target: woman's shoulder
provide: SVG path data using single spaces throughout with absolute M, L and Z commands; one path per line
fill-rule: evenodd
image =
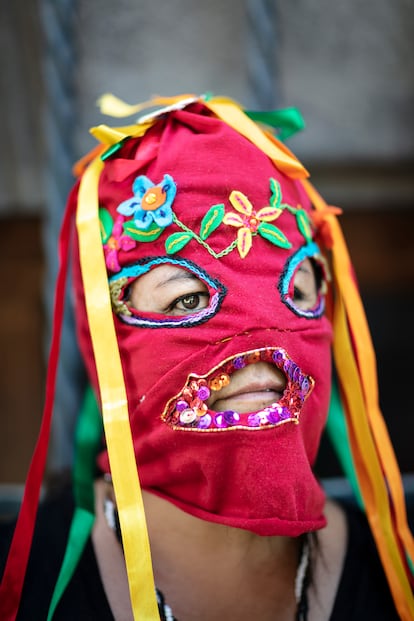
M 71 489 L 65 488 L 42 501 L 38 512 L 34 534 L 17 621 L 24 621 L 35 618 L 46 619 L 48 610 L 65 551 L 74 509 L 74 503 Z M 55 614 L 54 619 L 59 620 L 100 618 L 108 621 L 114 619 L 109 611 L 100 579 L 92 544 L 88 541 L 79 564 Z M 10 522 L 0 524 L 0 571 L 3 571 L 15 525 Z M 95 606 L 98 601 L 98 608 L 92 611 L 90 606 Z M 102 605 L 98 611 L 100 601 Z
M 399 620 L 386 578 L 370 528 L 364 513 L 353 502 L 342 502 L 338 507 L 345 517 L 346 525 L 346 549 L 336 595 L 330 621 L 343 621 L 351 619 L 355 621 L 370 619 L 389 621 Z

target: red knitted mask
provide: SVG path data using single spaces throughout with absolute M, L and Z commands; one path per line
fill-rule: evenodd
M 142 488 L 160 496 L 197 517 L 267 535 L 296 535 L 323 527 L 324 495 L 311 471 L 329 405 L 331 328 L 323 313 L 323 294 L 310 309 L 303 310 L 295 297 L 294 280 L 298 269 L 307 258 L 320 262 L 319 251 L 313 240 L 308 218 L 309 202 L 300 185 L 280 172 L 264 153 L 197 103 L 162 117 L 141 139 L 131 139 L 106 163 L 99 186 L 103 240 L 129 405 L 130 422 Z M 201 298 L 197 285 L 176 303 L 186 308 L 186 314 L 176 316 L 169 305 L 162 313 L 134 308 L 131 302 L 131 283 L 161 265 L 184 269 L 188 282 L 203 282 Z M 233 385 L 241 392 L 237 378 L 246 378 L 250 392 L 269 390 L 274 399 L 257 410 L 230 408 Z M 75 269 L 75 282 L 78 292 L 78 325 L 81 345 L 91 376 L 95 375 L 79 275 Z M 110 471 L 107 452 L 98 457 L 102 470 Z

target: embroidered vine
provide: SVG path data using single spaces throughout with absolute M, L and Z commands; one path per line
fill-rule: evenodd
M 212 216 L 211 212 L 217 208 L 221 211 L 221 207 L 224 215 L 224 205 L 216 205 L 211 208 L 203 219 L 201 226 L 200 235 L 198 235 L 190 229 L 184 224 L 173 214 L 173 220 L 175 224 L 183 230 L 183 233 L 177 233 L 171 234 L 165 242 L 165 246 L 167 254 L 174 254 L 183 248 L 191 239 L 195 239 L 200 244 L 216 259 L 220 258 L 230 253 L 237 246 L 237 240 L 235 240 L 223 250 L 219 252 L 215 252 L 205 240 L 209 233 L 211 233 L 221 223 L 222 219 L 220 221 L 218 225 L 207 234 L 206 235 L 206 230 L 203 226 L 204 219 L 208 219 Z M 203 237 L 203 229 L 205 236 Z
M 118 213 L 129 218 L 125 221 L 117 219 L 114 224 L 108 210 L 100 209 L 101 226 L 104 232 L 102 236 L 108 268 L 115 272 L 120 270 L 117 251 L 134 249 L 136 242 L 148 242 L 155 241 L 167 227 L 174 223 L 181 231 L 170 233 L 165 242 L 165 250 L 168 256 L 181 251 L 192 239 L 204 247 L 214 258 L 218 259 L 237 249 L 241 258 L 245 258 L 251 250 L 254 237 L 258 235 L 281 249 L 290 249 L 292 245 L 286 236 L 274 223 L 286 209 L 295 217 L 298 229 L 308 245 L 312 240 L 312 231 L 310 219 L 306 211 L 299 205 L 295 207 L 282 202 L 282 191 L 278 181 L 270 177 L 270 194 L 269 205 L 256 209 L 247 196 L 238 190 L 233 190 L 228 199 L 234 210 L 226 212 L 224 203 L 214 205 L 208 209 L 201 222 L 199 232 L 191 229 L 175 215 L 172 207 L 177 191 L 176 185 L 171 175 L 165 174 L 161 183 L 155 184 L 147 177 L 143 175 L 136 178 L 132 188 L 134 196 L 122 202 L 117 208 Z M 237 230 L 236 238 L 227 246 L 221 250 L 215 250 L 207 240 L 222 225 L 233 227 Z
M 173 214 L 173 221 L 183 232 L 171 234 L 167 239 L 165 245 L 167 254 L 173 254 L 179 251 L 189 242 L 194 239 L 204 247 L 215 258 L 219 258 L 227 254 L 237 247 L 241 258 L 246 257 L 252 246 L 253 238 L 258 234 L 276 246 L 286 249 L 291 249 L 291 243 L 280 229 L 270 223 L 278 218 L 285 209 L 291 207 L 281 202 L 282 195 L 280 185 L 275 179 L 271 178 L 270 183 L 271 192 L 270 205 L 256 211 L 249 199 L 241 192 L 237 190 L 232 191 L 229 197 L 229 201 L 238 213 L 230 212 L 226 213 L 224 204 L 218 204 L 211 207 L 203 217 L 200 227 L 200 235 L 190 229 Z M 206 240 L 221 224 L 232 226 L 238 229 L 236 239 L 223 250 L 216 252 Z M 302 221 L 307 215 L 304 210 L 300 210 L 301 232 L 305 229 Z M 310 231 L 309 220 L 307 225 Z

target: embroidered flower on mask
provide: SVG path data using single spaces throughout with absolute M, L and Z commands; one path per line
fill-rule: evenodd
M 138 176 L 135 180 L 132 187 L 134 196 L 122 202 L 117 208 L 118 213 L 127 216 L 132 216 L 135 227 L 140 230 L 147 230 L 154 224 L 163 229 L 171 224 L 173 220 L 172 204 L 176 194 L 176 185 L 171 175 L 165 174 L 162 182 L 158 184 L 154 184 L 149 178 L 144 175 Z
M 241 258 L 244 258 L 248 253 L 252 245 L 252 236 L 257 233 L 262 234 L 260 226 L 264 223 L 270 222 L 278 218 L 282 212 L 281 208 L 273 206 L 264 207 L 256 211 L 247 197 L 241 191 L 233 190 L 230 195 L 229 200 L 238 213 L 230 212 L 225 215 L 223 221 L 224 223 L 238 228 L 237 241 L 237 247 Z M 271 227 L 280 233 L 282 233 L 275 227 Z M 287 241 L 283 234 L 283 239 Z
M 112 218 L 108 211 L 103 208 L 99 210 L 100 216 L 101 232 L 106 264 L 109 270 L 113 272 L 117 272 L 121 269 L 118 258 L 118 254 L 119 250 L 128 251 L 133 249 L 136 245 L 135 241 L 123 233 L 123 224 L 124 220 L 122 216 L 119 216 L 114 223 Z

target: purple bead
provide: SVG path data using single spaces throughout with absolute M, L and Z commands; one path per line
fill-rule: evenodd
M 296 364 L 293 373 L 293 380 L 296 382 L 298 382 L 300 377 L 300 369 Z
M 261 423 L 261 417 L 259 413 L 253 413 L 255 414 L 250 414 L 247 419 L 248 426 L 251 427 L 259 427 Z
M 233 365 L 235 369 L 240 369 L 246 366 L 246 364 L 243 357 L 238 357 L 234 359 L 233 364 Z
M 178 400 L 176 404 L 176 410 L 179 412 L 181 412 L 186 409 L 189 408 L 189 404 L 186 401 L 182 400 Z
M 280 410 L 283 408 L 271 408 L 267 413 L 267 418 L 270 423 L 274 424 L 278 423 L 281 419 L 280 414 Z
M 217 427 L 222 428 L 226 428 L 227 426 L 227 424 L 224 418 L 223 413 L 220 413 L 215 416 L 215 422 Z
M 289 418 L 291 418 L 291 414 L 288 408 L 287 407 L 283 407 L 279 412 L 279 416 L 280 420 L 285 420 Z
M 309 390 L 310 386 L 310 383 L 308 377 L 304 376 L 301 383 L 301 389 L 304 394 L 307 394 Z
M 284 358 L 283 352 L 280 350 L 276 350 L 275 352 L 274 350 L 272 357 L 274 361 L 274 362 L 279 364 L 283 362 Z
M 294 379 L 295 373 L 297 373 L 299 370 L 296 364 L 292 362 L 291 363 L 288 370 L 288 374 L 291 379 Z
M 223 419 L 228 425 L 232 425 L 237 423 L 240 419 L 240 417 L 238 413 L 234 411 L 228 410 L 230 411 L 225 411 L 221 414 L 223 414 Z
M 207 413 L 199 419 L 198 424 L 198 428 L 205 429 L 209 428 L 211 424 L 212 420 L 212 419 L 211 415 Z
M 207 400 L 210 396 L 210 390 L 208 387 L 208 386 L 203 385 L 202 387 L 201 385 L 197 391 L 197 397 L 203 401 Z

